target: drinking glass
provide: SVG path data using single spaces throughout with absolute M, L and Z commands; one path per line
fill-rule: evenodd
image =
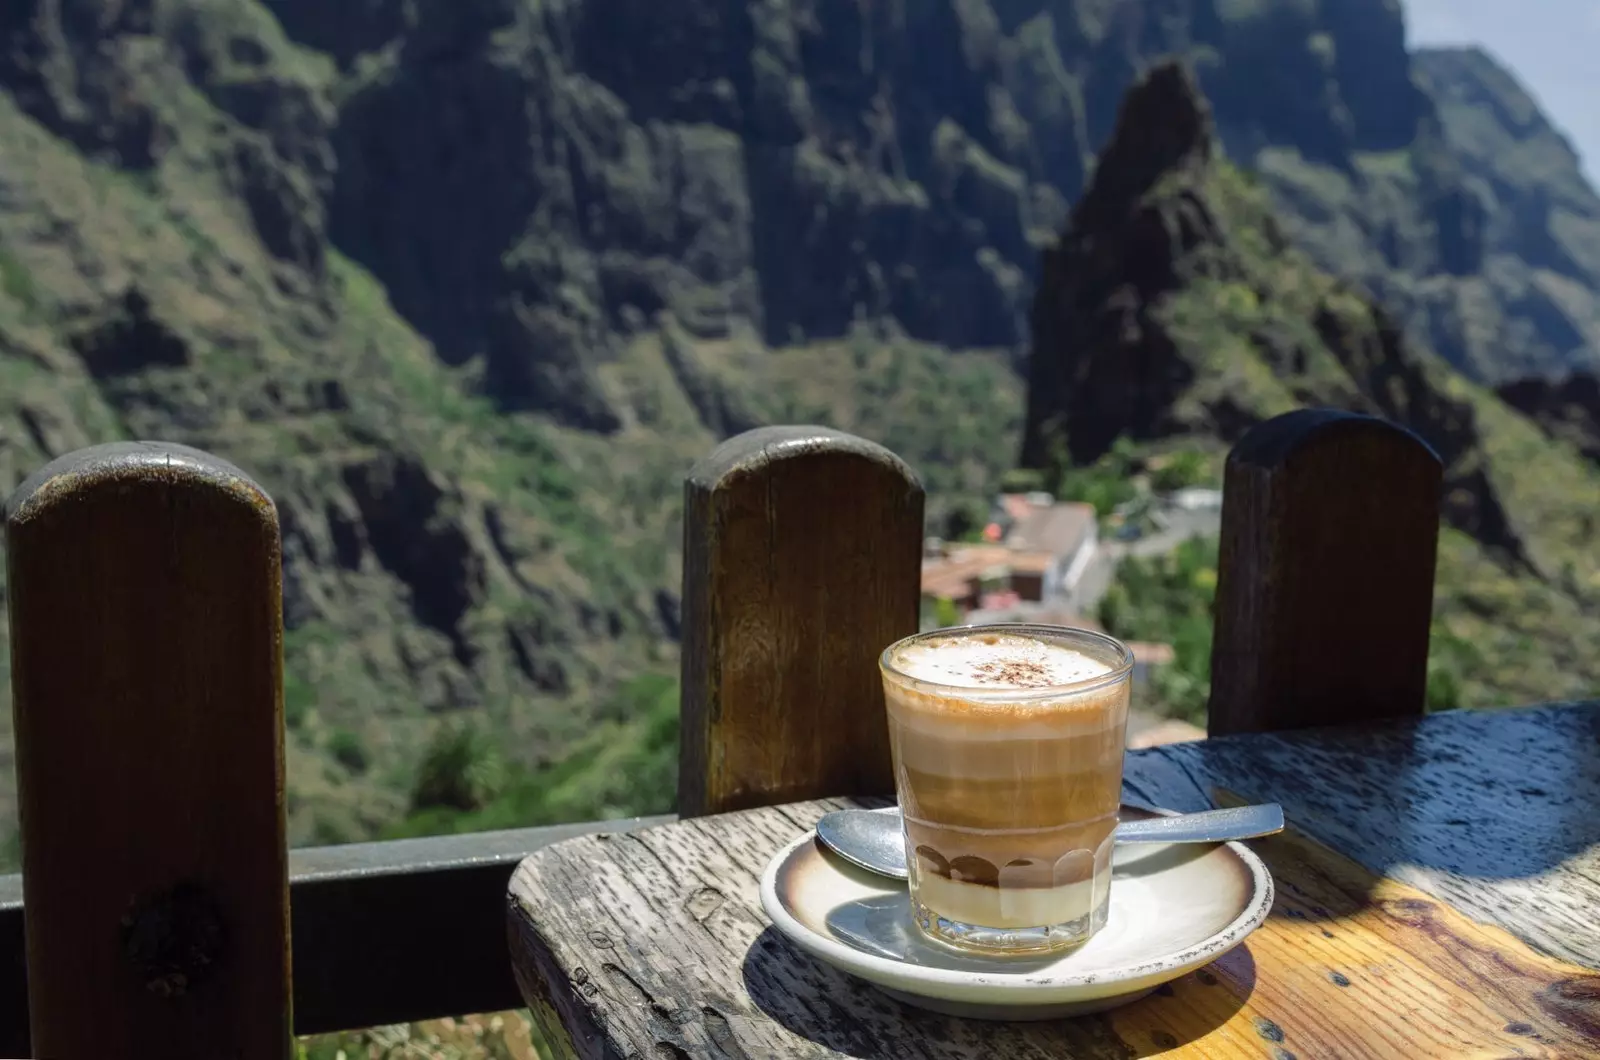
M 1070 948 L 1087 940 L 1106 923 L 1111 880 L 1113 835 L 1118 819 L 1133 658 L 1125 644 L 1098 632 L 1059 626 L 998 624 L 931 631 L 895 642 L 880 657 L 898 799 L 903 816 L 912 911 L 919 928 L 931 938 L 965 950 L 997 954 L 1037 954 Z M 1104 671 L 1071 683 L 1027 687 L 1028 671 L 1006 670 L 1006 650 L 1019 639 L 1076 652 Z M 969 641 L 970 658 L 993 658 L 972 684 L 933 682 L 906 673 L 908 649 L 952 640 Z

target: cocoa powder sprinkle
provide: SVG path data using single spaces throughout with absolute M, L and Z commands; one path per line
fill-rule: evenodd
M 974 667 L 974 676 L 985 682 L 1020 687 L 1044 687 L 1051 683 L 1050 669 L 1039 661 L 1014 659 L 984 662 Z

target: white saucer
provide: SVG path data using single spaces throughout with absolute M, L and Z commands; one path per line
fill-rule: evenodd
M 988 958 L 964 954 L 927 939 L 913 924 L 906 885 L 856 869 L 832 853 L 809 832 L 776 853 L 761 878 L 761 903 L 777 930 L 808 954 L 870 983 L 907 1004 L 956 1016 L 1008 1020 L 1043 1020 L 1100 1011 L 1136 1000 L 1168 981 L 1211 962 L 1243 941 L 1269 915 L 1274 891 L 1270 873 L 1260 858 L 1241 844 L 1131 844 L 1116 846 L 1108 922 L 1085 946 L 1065 954 L 1039 958 Z M 1125 806 L 1123 818 L 1151 816 Z

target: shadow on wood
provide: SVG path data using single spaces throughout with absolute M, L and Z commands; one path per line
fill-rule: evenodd
M 1084 1018 L 995 1020 L 945 1018 L 918 1010 L 802 951 L 767 923 L 757 879 L 778 849 L 851 800 L 831 799 L 686 821 L 613 839 L 591 836 L 547 848 L 522 862 L 513 877 L 509 912 L 513 965 L 539 1024 L 569 1046 L 561 1057 L 696 1057 L 976 1060 L 1268 1059 L 1276 1057 L 1600 1057 L 1593 913 L 1560 879 L 1584 880 L 1572 867 L 1496 888 L 1490 880 L 1473 881 L 1493 907 L 1470 913 L 1453 900 L 1377 874 L 1303 833 L 1294 821 L 1322 829 L 1331 818 L 1312 812 L 1290 814 L 1291 830 L 1252 843 L 1275 879 L 1273 915 L 1240 945 L 1139 1000 Z M 1339 787 L 1322 749 L 1344 742 L 1359 748 L 1368 734 L 1348 729 L 1330 734 L 1192 744 L 1171 759 L 1235 758 L 1248 778 L 1317 774 L 1327 789 Z M 1518 923 L 1575 924 L 1589 955 L 1583 965 L 1550 958 L 1505 931 Z M 1168 761 L 1158 773 L 1143 768 L 1157 753 L 1131 759 L 1135 785 L 1162 805 L 1177 805 L 1196 789 L 1192 774 Z M 1326 802 L 1335 818 L 1409 833 L 1449 831 L 1395 820 L 1394 801 L 1347 797 Z M 839 921 L 864 926 L 906 898 L 865 889 L 833 899 Z M 1447 731 L 1495 725 L 1537 731 L 1514 711 L 1434 717 L 1416 727 Z M 895 946 L 892 933 L 911 930 L 903 912 L 837 940 L 864 953 Z M 1502 816 L 1497 789 L 1485 786 L 1463 796 L 1473 826 Z M 1491 743 L 1509 769 L 1531 743 Z M 1569 715 L 1557 725 L 1568 731 L 1592 727 L 1593 716 Z M 1204 855 L 1194 847 L 1165 854 L 1177 861 Z M 1553 787 L 1542 795 L 1546 809 L 1566 797 Z M 1217 802 L 1236 803 L 1218 784 Z M 1572 804 L 1575 817 L 1594 804 Z
M 281 1060 L 291 1048 L 281 682 L 281 571 L 278 521 L 272 501 L 240 470 L 197 449 L 160 443 L 122 443 L 81 450 L 54 461 L 24 482 L 8 502 L 6 528 L 15 723 L 26 898 L 24 911 L 33 1055 L 50 1059 L 227 1056 Z
M 685 484 L 680 814 L 691 816 L 828 795 L 891 793 L 893 789 L 878 657 L 891 642 L 918 630 L 924 492 L 915 474 L 891 452 L 858 438 L 820 427 L 770 427 L 747 432 L 725 442 L 692 469 Z
M 1363 722 L 1424 712 L 1427 660 L 1440 507 L 1441 463 L 1431 448 L 1414 434 L 1385 420 L 1337 411 L 1308 409 L 1288 413 L 1253 428 L 1231 451 L 1226 468 L 1218 576 L 1209 724 L 1211 735 Z

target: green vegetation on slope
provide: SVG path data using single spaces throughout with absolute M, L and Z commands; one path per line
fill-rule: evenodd
M 1106 630 L 1121 640 L 1169 643 L 1174 651 L 1174 662 L 1154 669 L 1143 709 L 1204 726 L 1209 693 L 1214 599 L 1216 584 L 1217 544 L 1215 538 L 1191 538 L 1167 554 L 1148 557 L 1128 556 L 1119 563 L 1116 578 L 1099 605 L 1098 620 Z
M 1021 387 L 1002 351 L 956 352 L 872 325 L 775 349 L 747 324 L 689 330 L 670 306 L 621 328 L 625 341 L 596 343 L 582 380 L 605 404 L 614 429 L 589 429 L 557 410 L 506 401 L 481 357 L 448 364 L 370 270 L 332 245 L 313 186 L 325 177 L 330 65 L 286 40 L 275 22 L 199 1 L 170 5 L 185 33 L 159 39 L 128 104 L 174 135 L 170 148 L 135 166 L 84 153 L 0 96 L 0 492 L 60 452 L 131 436 L 179 441 L 218 453 L 254 474 L 276 501 L 284 529 L 289 832 L 292 844 L 356 841 L 416 825 L 414 798 L 428 751 L 466 733 L 498 749 L 508 782 L 596 758 L 597 735 L 618 734 L 610 706 L 635 677 L 675 669 L 682 474 L 726 435 L 764 423 L 801 420 L 836 426 L 886 443 L 926 472 L 932 514 L 984 493 L 1015 450 Z M 0 752 L 0 871 L 16 866 L 11 758 Z M 516 824 L 562 812 L 521 800 L 475 810 Z M 624 806 L 641 794 L 573 792 L 569 804 Z M 9 681 L 0 681 L 0 751 L 10 747 Z M 6 672 L 4 621 L 0 616 L 0 676 Z
M 323 0 L 171 0 L 126 17 L 88 0 L 70 18 L 48 3 L 13 27 L 6 78 L 50 74 L 0 101 L 0 489 L 57 453 L 118 437 L 163 437 L 213 450 L 255 473 L 277 500 L 285 525 L 290 839 L 301 844 L 652 809 L 671 791 L 671 691 L 675 646 L 681 472 L 723 436 L 763 422 L 817 420 L 882 440 L 926 475 L 935 520 L 984 496 L 1014 449 L 1019 391 L 1004 348 L 1021 338 L 1031 263 L 1090 165 L 1090 136 L 1123 86 L 1089 74 L 1126 45 L 1088 4 L 987 18 L 985 5 L 910 5 L 910 21 L 810 25 L 802 5 L 752 5 L 748 33 L 684 33 L 697 22 L 675 10 L 609 26 L 591 3 L 549 20 L 529 1 L 485 6 L 463 22 L 449 3 L 405 4 L 393 20 L 327 20 Z M 1197 377 L 1168 424 L 1111 424 L 1108 459 L 1058 473 L 1060 491 L 1109 513 L 1128 499 L 1132 462 L 1114 438 L 1179 433 L 1219 449 L 1241 424 L 1306 401 L 1359 404 L 1413 423 L 1465 428 L 1450 452 L 1454 512 L 1480 532 L 1442 549 L 1438 703 L 1594 688 L 1596 662 L 1556 643 L 1591 643 L 1596 632 L 1595 472 L 1448 378 L 1441 408 L 1417 409 L 1365 301 L 1290 262 L 1254 219 L 1265 211 L 1238 172 L 1222 169 L 1202 195 L 1220 218 L 1233 256 L 1208 242 L 1142 328 L 1166 327 Z M 1394 5 L 1366 19 L 1330 20 L 1316 3 L 1278 12 L 1252 0 L 1189 27 L 1247 140 L 1295 139 L 1296 180 L 1262 157 L 1277 186 L 1338 232 L 1374 232 L 1359 256 L 1432 262 L 1469 224 L 1448 225 L 1404 112 L 1409 71 Z M 1488 293 L 1506 317 L 1475 348 L 1507 353 L 1521 330 L 1563 332 L 1572 278 L 1541 275 L 1534 295 Z M 1201 680 L 1195 555 L 1126 574 L 1183 619 L 1178 673 Z M 1315 97 L 1260 109 L 1256 63 L 1303 64 L 1308 48 L 1321 59 L 1363 53 L 1359 77 L 1325 64 Z M 1473 262 L 1451 261 L 1461 276 L 1429 276 L 1438 334 L 1467 333 L 1485 300 Z M 1356 152 L 1350 169 L 1402 207 L 1360 201 L 1351 176 L 1301 162 L 1377 139 L 1385 150 Z M 884 113 L 937 78 L 949 114 Z M 1155 616 L 1130 594 L 1119 624 L 1153 631 Z M 1147 472 L 1172 484 L 1205 474 L 1178 461 Z M 790 93 L 743 83 L 752 67 L 788 81 Z M 865 53 L 875 77 L 836 76 Z M 0 822 L 13 813 L 11 785 L 0 776 Z M 829 107 L 805 86 L 821 70 Z M 1166 28 L 1138 46 L 1170 51 Z M 1194 688 L 1163 693 L 1192 710 Z M 1081 387 L 1094 403 L 1117 388 Z
M 1427 709 L 1506 706 L 1594 696 L 1597 687 L 1592 663 L 1564 631 L 1593 623 L 1594 616 L 1583 616 L 1570 598 L 1536 580 L 1509 574 L 1464 534 L 1445 527 L 1441 535 L 1427 681 Z M 1193 538 L 1166 555 L 1125 558 L 1100 605 L 1097 618 L 1107 631 L 1122 639 L 1171 644 L 1175 661 L 1154 671 L 1142 708 L 1204 726 L 1209 692 L 1218 542 L 1213 538 Z
M 294 1060 L 550 1060 L 555 1055 L 533 1025 L 527 1009 L 380 1027 L 305 1037 L 298 1042 Z
M 435 4 L 350 42 L 303 3 L 241 4 L 172 0 L 143 34 L 136 64 L 107 19 L 56 25 L 50 9 L 20 34 L 64 74 L 0 104 L 0 489 L 56 454 L 116 437 L 162 437 L 211 449 L 253 472 L 278 502 L 285 529 L 290 831 L 294 843 L 358 840 L 409 824 L 429 748 L 500 747 L 506 777 L 554 769 L 608 727 L 604 706 L 638 674 L 670 672 L 675 663 L 682 471 L 726 435 L 760 423 L 811 420 L 850 429 L 894 448 L 926 477 L 932 521 L 984 500 L 1015 449 L 1021 392 L 1006 345 L 1020 335 L 1034 247 L 1085 173 L 1084 105 L 1103 113 L 1122 86 L 1091 102 L 1068 79 L 1002 85 L 958 74 L 969 100 L 1008 98 L 1009 132 L 940 116 L 934 144 L 893 144 L 905 173 L 889 176 L 825 146 L 839 131 L 785 110 L 802 140 L 792 159 L 757 158 L 713 115 L 674 111 L 645 133 L 635 103 L 670 96 L 687 75 L 662 57 L 649 28 L 612 32 L 613 51 L 557 46 L 524 4 L 506 5 L 501 31 L 462 38 L 455 62 L 438 68 L 424 43 L 441 28 Z M 1306 400 L 1352 401 L 1365 385 L 1316 354 L 1315 310 L 1380 353 L 1361 303 L 1291 262 L 1258 221 L 1266 200 L 1239 172 L 1219 166 L 1202 192 L 1233 249 L 1203 240 L 1177 291 L 1153 311 L 1202 371 L 1178 404 L 1178 427 L 1222 450 L 1226 409 L 1257 417 Z M 1586 617 L 1596 555 L 1581 521 L 1592 476 L 1521 427 L 1483 412 L 1484 444 L 1464 454 L 1484 467 L 1536 572 Z M 1117 452 L 1089 475 L 1064 464 L 1058 490 L 1109 513 L 1130 496 Z M 1064 70 L 1061 39 L 1040 18 L 1014 30 L 1031 69 Z M 82 90 L 89 61 L 122 79 L 115 115 Z M 724 39 L 682 40 L 696 71 L 732 61 Z M 885 74 L 907 88 L 952 69 L 938 54 Z M 488 136 L 449 117 L 466 90 L 481 91 Z M 1549 467 L 1550 489 L 1499 472 L 1531 463 Z M 931 39 L 959 39 L 963 25 L 923 21 Z M 9 778 L 0 776 L 0 823 L 15 813 Z M 877 87 L 839 105 L 877 113 Z M 558 115 L 539 132 L 518 124 L 529 113 Z M 1042 163 L 1030 140 L 1067 145 Z M 437 158 L 463 159 L 462 172 L 430 169 Z M 909 333 L 991 348 L 960 351 Z M 1175 482 L 1197 472 L 1149 468 Z
M 505 750 L 479 731 L 466 727 L 442 729 L 425 752 L 412 795 L 413 812 L 404 820 L 383 830 L 385 838 L 477 831 L 587 820 L 601 820 L 671 812 L 675 806 L 679 728 L 677 679 L 664 675 L 646 675 L 629 681 L 600 711 L 598 724 L 560 760 L 543 767 L 529 768 L 506 759 Z

